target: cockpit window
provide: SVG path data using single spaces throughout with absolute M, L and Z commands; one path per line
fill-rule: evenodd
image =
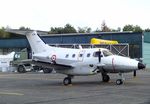
M 69 56 L 69 54 L 66 54 L 65 58 L 68 58 Z
M 103 54 L 105 57 L 113 55 L 110 51 L 106 50 L 101 51 L 103 52 Z

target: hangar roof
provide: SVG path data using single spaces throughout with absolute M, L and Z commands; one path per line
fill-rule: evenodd
M 20 35 L 24 35 L 28 32 L 32 31 L 34 30 L 22 30 L 14 29 L 10 29 L 5 31 L 7 32 Z M 38 31 L 40 30 L 36 31 L 39 33 L 37 34 L 44 35 L 48 35 L 48 32 L 44 31 Z
M 93 34 L 97 35 L 95 34 L 100 35 L 109 34 L 107 35 L 112 34 L 121 34 L 119 33 L 124 34 L 134 33 L 132 31 L 122 32 L 99 32 L 95 33 L 97 32 L 91 33 L 73 33 L 59 34 L 49 34 L 49 32 L 47 31 L 43 31 L 37 30 L 37 33 L 41 36 L 65 36 L 78 35 L 89 35 Z M 22 35 L 24 36 L 27 32 L 33 31 L 35 30 L 23 30 L 13 29 L 9 29 L 11 30 L 6 30 L 7 32 L 15 34 Z

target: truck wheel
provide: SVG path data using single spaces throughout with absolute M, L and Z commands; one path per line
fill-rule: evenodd
M 23 65 L 19 65 L 17 69 L 17 72 L 21 73 L 25 73 L 26 71 L 26 70 Z
M 43 72 L 46 73 L 51 73 L 52 71 L 52 69 L 47 68 L 43 68 Z

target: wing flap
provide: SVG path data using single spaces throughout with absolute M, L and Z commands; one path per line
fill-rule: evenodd
M 51 63 L 45 62 L 37 61 L 30 59 L 26 60 L 23 60 L 22 63 L 28 63 L 33 64 L 39 66 L 41 66 L 47 68 L 53 68 L 59 70 L 61 70 L 66 69 L 64 70 L 68 69 L 72 69 L 73 67 L 68 65 L 64 65 L 55 63 Z

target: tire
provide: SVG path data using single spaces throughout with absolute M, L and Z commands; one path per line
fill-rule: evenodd
M 19 65 L 17 69 L 17 72 L 22 73 L 26 73 L 26 70 L 24 66 L 23 65 Z
M 47 68 L 43 68 L 43 73 L 51 73 L 52 71 L 52 69 Z
M 117 79 L 116 82 L 117 86 L 118 85 L 124 84 L 123 83 L 122 79 Z
M 63 83 L 64 85 L 68 85 L 72 83 L 71 80 L 71 78 L 70 77 L 66 77 L 65 79 L 64 77 Z
M 103 82 L 109 82 L 110 78 L 108 75 L 103 75 L 102 78 Z

